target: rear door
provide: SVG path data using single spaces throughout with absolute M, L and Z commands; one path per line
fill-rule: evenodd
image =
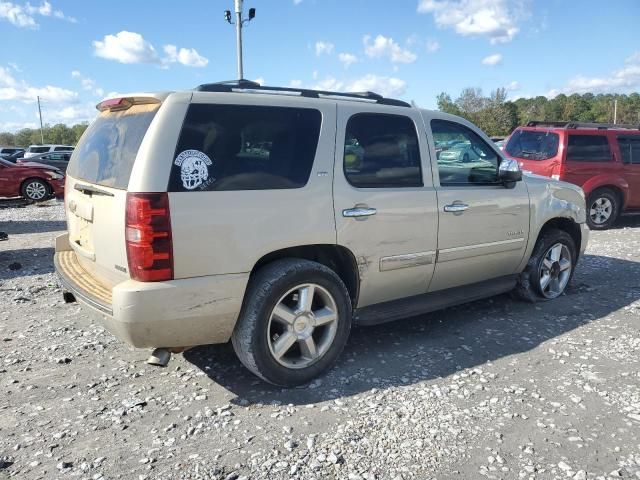
M 437 202 L 429 167 L 429 156 L 425 134 L 418 111 L 414 109 L 390 109 L 388 113 L 381 113 L 381 107 L 369 107 L 355 102 L 355 105 L 339 104 L 335 157 L 334 204 L 338 243 L 348 248 L 355 254 L 361 277 L 359 307 L 419 294 L 426 293 L 433 272 L 437 241 Z
M 69 241 L 83 267 L 110 286 L 129 277 L 125 244 L 125 213 L 127 190 L 132 169 L 143 139 L 160 106 L 158 100 L 153 103 L 135 104 L 126 109 L 102 111 L 83 135 L 69 163 L 65 192 L 65 196 Z
M 590 179 L 599 175 L 605 175 L 613 173 L 620 173 L 621 169 L 620 163 L 614 161 L 613 153 L 607 132 L 597 133 L 580 131 L 579 129 L 572 129 L 567 133 L 564 177 L 561 179 L 582 186 Z
M 640 208 L 640 135 L 636 134 L 635 135 L 627 134 L 627 135 L 617 135 L 617 141 L 620 151 L 620 157 L 623 163 L 623 171 L 624 177 L 629 185 L 629 190 L 627 206 L 629 208 L 636 209 Z
M 529 196 L 525 181 L 517 182 L 514 188 L 507 188 L 498 180 L 498 169 L 501 158 L 495 149 L 467 125 L 449 120 L 435 118 L 427 122 L 436 143 L 454 140 L 469 142 L 469 148 L 476 153 L 477 158 L 466 162 L 460 156 L 453 159 L 440 154 L 433 164 L 439 208 L 438 253 L 434 276 L 429 291 L 435 291 L 475 283 L 515 273 L 524 255 L 529 234 Z

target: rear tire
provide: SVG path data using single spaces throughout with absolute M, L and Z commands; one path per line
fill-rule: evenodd
M 587 224 L 591 230 L 605 230 L 611 228 L 619 216 L 621 203 L 619 195 L 613 190 L 606 188 L 601 188 L 591 193 L 587 200 Z
M 352 313 L 350 298 L 345 285 L 335 272 L 321 264 L 303 259 L 281 259 L 266 265 L 258 270 L 250 279 L 242 309 L 232 336 L 232 344 L 238 357 L 245 367 L 264 380 L 272 384 L 285 387 L 293 387 L 307 383 L 330 368 L 335 362 L 344 348 L 350 332 Z
M 22 186 L 21 191 L 22 196 L 28 200 L 35 201 L 41 201 L 45 200 L 49 197 L 50 193 L 50 189 L 47 183 L 40 179 L 36 178 L 26 179 Z
M 518 299 L 533 303 L 553 299 L 562 295 L 572 280 L 577 259 L 577 252 L 574 240 L 567 232 L 557 229 L 549 229 L 542 232 L 537 241 L 529 261 L 524 270 L 520 275 L 514 293 Z

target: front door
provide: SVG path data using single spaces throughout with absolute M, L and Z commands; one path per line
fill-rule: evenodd
M 437 153 L 433 154 L 437 161 L 433 164 L 439 211 L 438 254 L 435 272 L 429 290 L 434 291 L 483 281 L 515 273 L 526 249 L 529 230 L 529 199 L 526 182 L 517 182 L 514 188 L 507 188 L 498 180 L 498 169 L 501 158 L 498 152 L 469 127 L 455 121 L 436 119 L 429 121 Z
M 334 205 L 338 243 L 350 249 L 356 257 L 361 280 L 358 307 L 425 293 L 433 273 L 437 243 L 437 202 L 428 160 L 429 154 L 422 122 L 417 110 L 407 108 L 406 114 L 397 114 L 398 109 L 391 110 L 394 114 L 381 114 L 379 106 L 369 112 L 359 101 L 355 106 L 339 105 L 338 115 L 334 183 Z

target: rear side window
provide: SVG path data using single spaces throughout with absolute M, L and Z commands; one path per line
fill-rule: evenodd
M 284 189 L 301 188 L 307 184 L 313 164 L 320 133 L 322 117 L 318 110 L 311 109 L 259 106 L 192 104 L 188 110 L 178 142 L 169 182 L 169 191 L 214 191 Z
M 68 146 L 63 146 L 61 147 L 56 147 L 55 146 L 54 151 L 58 152 L 59 151 L 71 151 L 75 148 Z
M 119 111 L 103 111 L 88 128 L 81 138 L 72 155 L 67 171 L 68 175 L 77 179 L 104 186 L 120 189 L 126 189 L 138 150 L 151 122 L 159 108 L 160 104 L 143 104 L 130 106 L 127 110 Z
M 29 150 L 30 153 L 44 153 L 49 151 L 50 149 L 50 147 L 45 146 L 43 147 L 30 147 Z
M 529 160 L 545 160 L 556 156 L 558 151 L 559 137 L 557 133 L 546 131 L 516 130 L 510 137 L 505 149 L 508 154 L 512 156 Z
M 364 113 L 352 116 L 347 123 L 345 140 L 344 161 L 344 172 L 349 183 L 355 187 L 366 188 L 417 187 L 423 186 L 418 141 L 414 122 L 406 116 Z
M 640 135 L 636 136 L 618 136 L 617 138 L 623 161 L 623 163 L 628 164 L 636 164 L 640 165 Z
M 605 135 L 572 135 L 570 134 L 568 138 L 568 145 L 566 157 L 567 161 L 594 162 L 607 162 L 611 161 L 611 153 L 608 140 Z

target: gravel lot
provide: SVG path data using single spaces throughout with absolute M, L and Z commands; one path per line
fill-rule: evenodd
M 436 479 L 459 478 L 547 479 L 640 478 L 640 217 L 625 217 L 617 229 L 594 233 L 569 293 L 555 301 L 533 305 L 516 302 L 506 295 L 410 320 L 376 327 L 355 329 L 336 369 L 303 389 L 285 390 L 267 386 L 243 369 L 228 345 L 201 347 L 174 357 L 166 369 L 145 365 L 146 352 L 131 350 L 89 319 L 77 305 L 64 305 L 52 266 L 52 239 L 65 228 L 62 205 L 54 201 L 42 206 L 0 209 L 0 230 L 9 232 L 9 241 L 0 243 L 0 478 L 42 479 L 65 478 L 346 479 Z

